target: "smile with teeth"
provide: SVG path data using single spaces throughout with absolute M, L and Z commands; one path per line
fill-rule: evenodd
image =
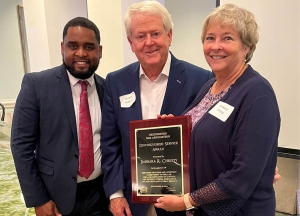
M 151 51 L 145 52 L 148 54 L 152 54 L 158 51 L 156 50 Z
M 225 56 L 211 56 L 212 59 L 221 59 L 225 58 Z
M 74 62 L 77 64 L 84 65 L 88 63 L 85 61 L 78 61 Z

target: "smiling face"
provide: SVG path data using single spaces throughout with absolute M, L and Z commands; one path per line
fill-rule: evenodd
M 222 73 L 226 74 L 235 73 L 239 68 L 245 64 L 245 56 L 249 51 L 249 47 L 243 45 L 240 35 L 232 26 L 224 25 L 219 24 L 221 23 L 216 22 L 212 22 L 209 26 L 205 35 L 203 46 L 204 54 L 207 62 L 211 68 L 214 73 L 218 74 Z
M 142 15 L 133 18 L 131 22 L 131 38 L 128 38 L 132 51 L 134 52 L 142 66 L 145 70 L 153 68 L 158 68 L 162 70 L 167 60 L 169 48 L 171 44 L 172 38 L 172 29 L 167 33 L 164 28 L 163 22 L 161 17 L 156 15 Z
M 96 39 L 94 31 L 84 27 L 77 26 L 73 27 L 69 27 L 66 35 L 61 45 L 61 52 L 63 59 L 63 61 L 68 71 L 75 77 L 81 79 L 86 79 L 90 77 L 97 69 L 99 64 L 99 61 L 102 56 L 102 48 Z

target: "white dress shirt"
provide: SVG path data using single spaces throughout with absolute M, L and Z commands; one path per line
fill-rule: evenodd
M 165 94 L 170 70 L 171 58 L 170 54 L 169 52 L 168 57 L 166 63 L 162 71 L 159 75 L 156 80 L 152 81 L 150 80 L 144 72 L 143 68 L 140 65 L 140 94 L 141 100 L 142 116 L 143 120 L 148 119 L 156 119 L 158 114 L 160 113 Z
M 86 79 L 89 84 L 87 88 L 88 94 L 88 100 L 91 119 L 92 127 L 93 138 L 94 154 L 94 170 L 87 180 L 85 177 L 77 176 L 77 182 L 89 181 L 94 179 L 101 175 L 102 172 L 101 167 L 101 158 L 102 154 L 100 148 L 100 141 L 101 119 L 102 119 L 101 112 L 101 108 L 99 99 L 94 78 L 94 74 L 90 78 Z M 72 93 L 74 108 L 76 120 L 77 132 L 79 137 L 79 131 L 78 132 L 79 124 L 79 111 L 80 101 L 81 85 L 77 82 L 80 80 L 74 77 L 68 72 L 69 82 L 70 80 L 70 85 Z
M 141 65 L 140 68 L 140 92 L 142 112 L 142 119 L 144 120 L 149 119 L 153 119 L 157 118 L 157 114 L 159 114 L 160 113 L 166 90 L 171 63 L 171 55 L 169 52 L 167 60 L 162 71 L 156 80 L 152 81 L 148 78 L 143 69 Z M 119 197 L 124 197 L 123 190 L 119 190 L 110 196 L 110 200 L 111 199 Z M 151 212 L 150 214 L 146 214 L 149 215 L 153 215 Z

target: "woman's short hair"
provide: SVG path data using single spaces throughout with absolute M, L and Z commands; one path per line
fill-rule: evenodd
M 233 4 L 225 4 L 220 6 L 214 10 L 211 14 L 207 16 L 203 24 L 201 39 L 203 44 L 204 42 L 206 33 L 208 29 L 211 22 L 217 22 L 223 25 L 233 26 L 240 34 L 241 39 L 243 44 L 250 48 L 248 53 L 245 58 L 246 63 L 250 61 L 256 48 L 256 44 L 257 44 L 259 39 L 258 30 L 258 26 L 255 19 L 254 14 L 249 11 L 243 8 L 241 8 Z
M 147 0 L 145 1 L 144 1 L 132 4 L 127 10 L 127 12 L 124 17 L 124 21 L 126 32 L 127 37 L 131 38 L 131 22 L 134 17 L 148 15 L 156 15 L 161 17 L 163 22 L 164 28 L 168 33 L 173 27 L 173 24 L 171 18 L 171 16 L 165 7 L 158 2 L 156 1 Z

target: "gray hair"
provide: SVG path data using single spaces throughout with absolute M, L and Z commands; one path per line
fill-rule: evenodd
M 163 22 L 164 28 L 165 29 L 167 33 L 173 28 L 173 23 L 171 17 L 171 16 L 165 7 L 158 2 L 156 1 L 155 1 L 148 0 L 144 1 L 132 4 L 127 10 L 127 11 L 124 17 L 124 21 L 126 32 L 127 38 L 131 38 L 132 35 L 131 30 L 131 22 L 134 17 L 146 15 L 156 15 L 161 17 Z
M 203 24 L 201 39 L 203 44 L 204 42 L 206 33 L 208 29 L 211 22 L 217 22 L 223 25 L 233 26 L 240 34 L 241 39 L 244 45 L 250 48 L 248 53 L 245 58 L 246 63 L 250 62 L 251 59 L 256 48 L 256 44 L 257 44 L 259 39 L 258 30 L 258 26 L 255 19 L 254 14 L 249 11 L 243 8 L 239 8 L 239 7 L 233 4 L 225 4 L 215 9 L 212 13 L 207 16 Z

